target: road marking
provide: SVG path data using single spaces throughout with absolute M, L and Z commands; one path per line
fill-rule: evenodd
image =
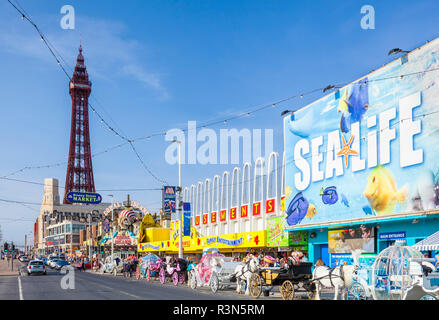
M 24 300 L 22 290 L 21 278 L 22 277 L 18 276 L 18 282 L 19 292 L 19 296 L 20 300 Z
M 117 291 L 123 294 L 133 297 L 137 299 L 143 299 L 142 297 L 135 295 L 129 293 L 124 291 L 118 290 L 115 291 Z M 93 282 L 97 285 L 110 290 L 113 291 L 115 290 L 114 288 L 104 285 L 101 284 L 97 282 L 93 281 L 91 282 Z

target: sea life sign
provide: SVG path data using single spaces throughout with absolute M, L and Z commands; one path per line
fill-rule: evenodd
M 285 199 L 286 227 L 298 226 L 376 216 L 387 216 L 398 213 L 429 210 L 439 207 L 439 70 L 439 38 L 422 47 L 351 84 L 341 88 L 300 110 L 284 117 L 284 144 L 286 155 L 286 194 Z

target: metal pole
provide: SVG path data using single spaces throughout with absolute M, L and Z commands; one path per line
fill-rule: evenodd
M 179 180 L 178 184 L 179 188 L 178 201 L 179 219 L 180 220 L 179 225 L 179 258 L 183 258 L 183 243 L 182 245 L 183 238 L 183 234 L 182 236 L 183 230 L 183 211 L 181 207 L 182 196 L 182 192 L 181 171 L 181 141 L 178 141 L 179 169 Z
M 114 229 L 113 231 L 114 225 L 113 221 L 114 217 L 114 197 L 115 196 L 111 195 L 112 199 L 112 210 L 111 227 L 111 240 L 112 238 L 111 247 L 111 263 L 113 263 L 114 259 L 114 238 L 113 240 Z
M 89 261 L 91 264 L 91 221 L 92 215 L 90 212 L 89 221 L 89 231 L 88 235 L 89 241 L 88 240 L 89 244 Z

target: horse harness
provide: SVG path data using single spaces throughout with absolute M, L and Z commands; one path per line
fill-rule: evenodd
M 249 262 L 245 264 L 244 264 L 243 268 L 239 270 L 238 271 L 235 275 L 235 276 L 237 279 L 241 277 L 242 276 L 246 276 L 244 275 L 248 272 L 252 273 L 252 271 L 250 269 L 250 264 Z
M 323 279 L 328 277 L 332 287 L 335 287 L 333 281 L 332 282 L 333 277 L 335 278 L 339 278 L 343 281 L 344 281 L 344 277 L 343 266 L 345 265 L 341 265 L 340 268 L 340 275 L 334 274 L 333 273 L 336 268 L 337 270 L 337 267 L 329 269 L 329 274 L 313 280 L 315 281 L 319 281 Z

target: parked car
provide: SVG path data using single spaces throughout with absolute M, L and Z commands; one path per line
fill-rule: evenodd
M 54 263 L 54 268 L 57 270 L 61 270 L 62 268 L 62 267 L 70 265 L 67 261 L 63 260 L 56 260 L 55 265 Z
M 24 256 L 20 256 L 18 259 L 19 261 L 24 263 L 29 262 L 29 261 L 28 257 L 23 255 Z
M 49 260 L 48 265 L 49 267 L 53 269 L 54 268 L 55 268 L 57 262 L 62 260 L 58 259 L 52 259 L 54 260 Z
M 29 276 L 33 274 L 42 274 L 46 275 L 47 273 L 46 268 L 43 262 L 41 261 L 35 260 L 31 260 L 26 268 L 27 273 Z

